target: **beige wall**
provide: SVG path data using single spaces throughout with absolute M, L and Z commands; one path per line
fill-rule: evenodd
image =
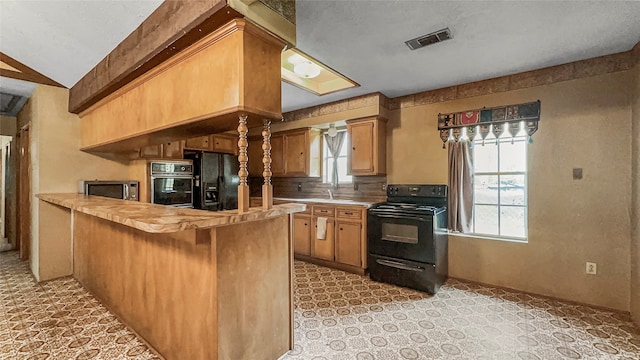
M 632 176 L 633 181 L 632 202 L 633 206 L 632 213 L 631 253 L 631 312 L 635 322 L 640 325 L 640 62 L 635 65 L 635 72 L 633 77 L 634 85 L 634 89 L 632 105 L 632 167 L 633 171 Z
M 68 90 L 39 84 L 32 94 L 31 100 L 25 105 L 32 114 L 31 119 L 32 197 L 32 231 L 31 264 L 34 275 L 40 281 L 70 274 L 69 264 L 58 264 L 54 262 L 69 261 L 65 257 L 53 254 L 62 252 L 70 254 L 71 246 L 69 239 L 56 236 L 43 225 L 39 223 L 39 210 L 47 207 L 41 207 L 35 195 L 40 193 L 63 192 L 77 192 L 78 179 L 128 179 L 128 164 L 109 160 L 89 154 L 80 151 L 80 120 L 78 116 L 67 111 L 68 103 Z
M 528 244 L 458 236 L 449 236 L 449 272 L 451 276 L 627 311 L 630 303 L 630 252 L 631 168 L 631 81 L 630 70 L 547 85 L 452 101 L 393 110 L 389 121 L 387 142 L 389 183 L 447 183 L 447 151 L 443 149 L 437 129 L 437 114 L 487 107 L 541 100 L 541 114 L 540 127 L 529 147 Z M 586 261 L 597 262 L 598 275 L 585 275 Z M 577 181 L 572 180 L 573 167 L 583 167 L 584 179 Z

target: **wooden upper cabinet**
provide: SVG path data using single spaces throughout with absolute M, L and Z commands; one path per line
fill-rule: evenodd
M 386 173 L 386 120 L 378 117 L 367 118 L 347 121 L 348 143 L 350 147 L 348 154 L 348 169 L 350 174 L 362 176 L 365 175 L 381 175 Z
M 286 175 L 292 176 L 297 175 L 304 176 L 308 174 L 308 164 L 310 159 L 308 155 L 310 149 L 308 149 L 308 140 L 309 134 L 306 130 L 298 133 L 294 133 L 286 135 L 286 153 L 285 157 L 286 169 Z
M 280 176 L 301 176 L 318 177 L 321 173 L 321 137 L 320 130 L 308 128 L 294 130 L 282 133 L 284 145 L 284 154 L 283 158 L 284 164 L 284 173 Z
M 191 138 L 186 140 L 185 142 L 185 146 L 184 147 L 188 149 L 204 150 L 206 151 L 210 150 L 210 136 L 203 136 L 201 137 Z
M 233 135 L 219 134 L 215 134 L 210 136 L 210 142 L 212 151 L 217 152 L 224 153 L 237 154 L 237 149 L 238 137 Z
M 271 144 L 271 170 L 274 177 L 302 176 L 317 177 L 321 175 L 321 140 L 320 131 L 315 129 L 305 128 L 307 129 L 299 129 L 283 132 L 273 133 L 270 140 Z M 263 167 L 262 160 L 262 138 L 254 137 L 249 142 L 249 171 L 252 176 L 262 176 Z
M 237 145 L 238 137 L 228 134 L 213 134 L 215 135 L 205 136 L 187 139 L 184 146 L 187 149 L 191 149 L 224 153 L 237 154 Z
M 272 135 L 270 142 L 272 147 L 271 152 L 271 169 L 273 176 L 281 176 L 285 175 L 285 139 L 284 135 Z M 260 163 L 262 164 L 261 160 L 263 156 L 260 156 Z
M 184 141 L 173 141 L 162 144 L 162 158 L 169 159 L 183 159 Z
M 139 152 L 139 156 L 140 158 L 149 159 L 158 159 L 162 158 L 162 145 L 152 145 L 141 148 Z

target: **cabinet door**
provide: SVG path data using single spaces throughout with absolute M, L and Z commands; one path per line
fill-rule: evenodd
M 225 153 L 235 154 L 236 152 L 238 139 L 234 137 L 229 135 L 224 135 L 216 134 L 211 136 L 211 141 L 212 151 L 216 152 Z
M 313 222 L 312 233 L 311 238 L 313 239 L 312 246 L 312 251 L 311 256 L 321 259 L 332 261 L 334 260 L 334 239 L 335 235 L 334 226 L 334 218 L 328 218 L 327 223 L 326 234 L 324 239 L 317 239 L 317 217 L 313 217 Z
M 293 231 L 294 253 L 299 254 L 310 256 L 310 252 L 311 242 L 310 244 L 311 236 L 311 218 L 310 216 L 295 214 L 293 220 Z
M 170 159 L 183 159 L 183 141 L 173 141 L 162 144 L 163 158 Z
M 286 176 L 292 176 L 299 175 L 303 176 L 308 174 L 307 168 L 308 148 L 307 135 L 306 131 L 301 133 L 291 134 L 286 135 L 286 153 L 285 157 L 286 167 Z
M 348 125 L 348 129 L 350 137 L 350 144 L 351 148 L 349 154 L 348 160 L 350 173 L 355 175 L 360 174 L 366 174 L 374 171 L 374 126 L 374 122 L 362 122 Z
M 162 145 L 149 145 L 151 146 L 147 146 L 140 149 L 140 155 L 139 153 L 140 158 L 145 158 L 158 159 L 162 158 Z
M 185 144 L 185 148 L 192 149 L 203 150 L 208 151 L 206 150 L 210 150 L 210 137 L 208 136 L 204 136 L 200 137 L 192 138 L 186 140 Z
M 271 147 L 272 145 L 271 156 L 272 160 L 271 167 L 272 172 L 274 176 L 281 176 L 285 174 L 285 144 L 284 135 L 277 136 L 273 136 L 271 139 Z
M 360 267 L 362 266 L 361 255 L 361 229 L 362 227 L 360 222 L 353 222 L 337 221 L 336 225 L 335 246 L 335 261 L 340 263 Z

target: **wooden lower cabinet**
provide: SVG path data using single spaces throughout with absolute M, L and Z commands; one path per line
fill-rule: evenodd
M 295 214 L 293 217 L 293 235 L 294 251 L 295 253 L 309 256 L 311 253 L 311 232 L 312 224 L 310 215 Z
M 335 228 L 334 230 L 335 218 L 327 218 L 326 229 L 326 233 L 324 239 L 320 239 L 317 237 L 318 217 L 314 215 L 313 219 L 312 236 L 312 247 L 311 256 L 323 260 L 334 261 L 334 250 Z
M 364 274 L 366 267 L 366 209 L 362 207 L 335 207 L 328 204 L 308 205 L 307 214 L 296 214 L 293 218 L 292 230 L 295 255 L 301 260 L 316 262 L 321 265 L 334 267 L 344 270 Z M 317 239 L 317 217 L 327 217 L 327 231 L 324 239 Z
M 361 255 L 361 240 L 362 222 L 357 222 L 337 220 L 336 224 L 335 245 L 335 260 L 336 262 L 358 267 L 362 266 Z

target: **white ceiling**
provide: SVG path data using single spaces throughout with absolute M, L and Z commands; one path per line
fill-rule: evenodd
M 361 87 L 320 97 L 283 83 L 283 112 L 378 91 L 392 97 L 520 72 L 628 50 L 640 40 L 640 1 L 475 1 L 345 0 L 339 1 L 297 0 L 297 47 L 359 83 Z M 0 51 L 70 88 L 144 20 L 162 2 L 158 0 L 118 1 L 13 1 L 1 0 L 0 5 Z M 451 28 L 453 40 L 411 52 L 404 41 L 445 27 Z M 0 90 L 6 91 L 5 81 L 1 81 Z

